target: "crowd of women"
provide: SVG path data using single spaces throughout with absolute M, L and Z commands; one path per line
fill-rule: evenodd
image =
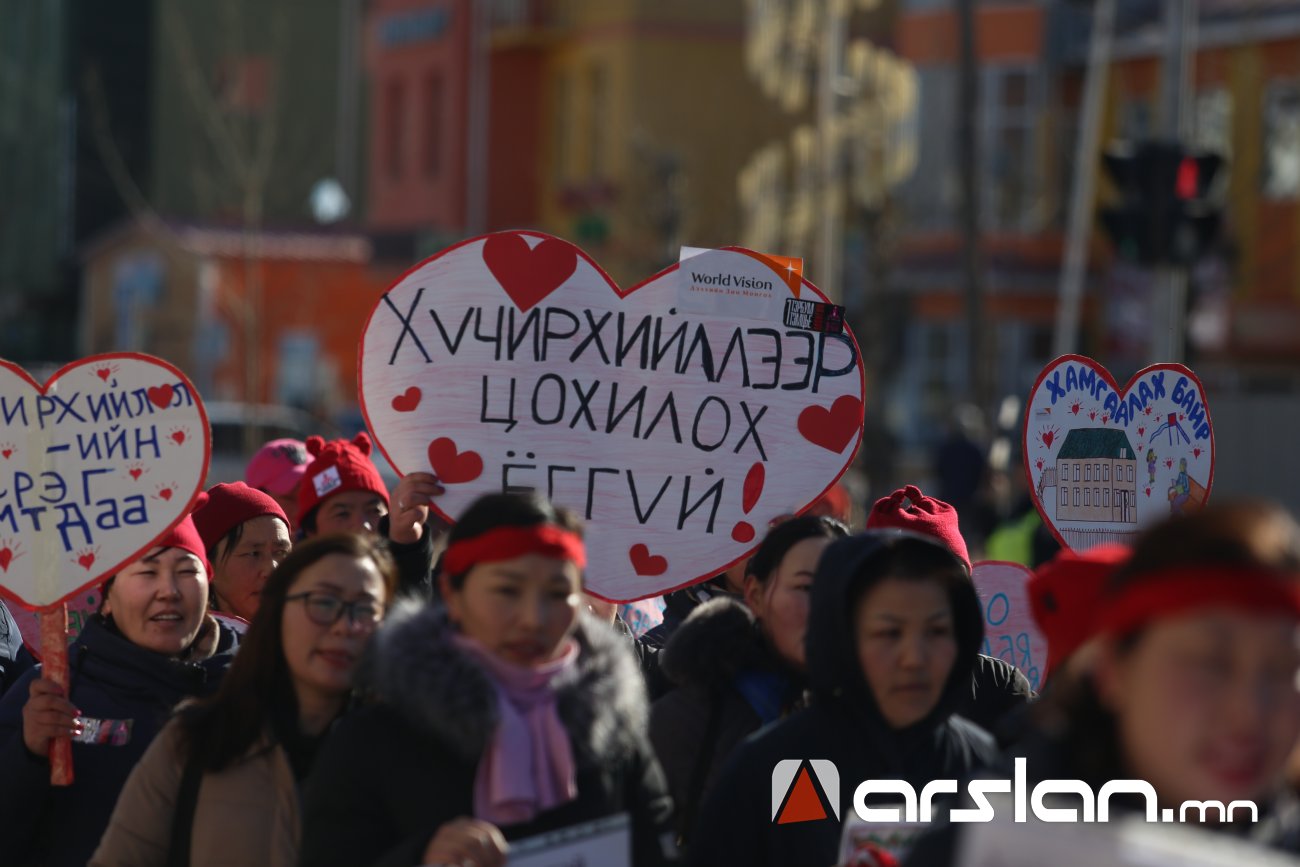
M 954 510 L 911 486 L 877 502 L 859 533 L 832 517 L 806 515 L 774 523 L 749 561 L 712 581 L 670 594 L 665 626 L 636 638 L 613 607 L 583 593 L 583 575 L 605 564 L 586 562 L 583 527 L 567 512 L 534 495 L 485 495 L 446 529 L 429 509 L 443 490 L 431 474 L 411 474 L 388 492 L 363 434 L 352 440 L 271 443 L 254 458 L 244 482 L 214 486 L 185 521 L 104 584 L 101 607 L 69 648 L 70 687 L 60 689 L 14 641 L 0 641 L 5 656 L 0 714 L 0 861 L 7 865 L 172 867 L 176 865 L 504 865 L 512 841 L 625 814 L 633 864 L 835 865 L 842 855 L 838 821 L 774 821 L 770 782 L 777 763 L 796 758 L 831 760 L 843 781 L 837 815 L 850 815 L 858 781 L 903 780 L 920 792 L 929 781 L 1003 775 L 1021 758 L 1031 779 L 1147 780 L 1162 807 L 1193 800 L 1253 801 L 1259 822 L 1205 820 L 1213 832 L 1300 854 L 1300 805 L 1288 767 L 1300 733 L 1300 528 L 1284 510 L 1261 503 L 1218 506 L 1150 528 L 1130 547 L 1061 554 L 1036 571 L 1029 588 L 1037 621 L 1050 642 L 1048 684 L 1038 697 L 1015 668 L 983 655 L 983 612 Z M 938 821 L 912 844 L 908 865 L 956 864 L 961 828 Z M 54 739 L 73 740 L 74 784 L 53 788 L 47 754 Z M 1137 796 L 1114 807 L 1140 813 L 1150 806 Z

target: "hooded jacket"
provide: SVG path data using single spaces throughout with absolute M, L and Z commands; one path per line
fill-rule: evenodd
M 781 760 L 827 759 L 835 763 L 840 779 L 839 817 L 848 816 L 857 784 L 868 779 L 902 779 L 919 791 L 932 779 L 961 779 L 977 767 L 992 761 L 997 751 L 989 734 L 953 712 L 964 692 L 969 691 L 973 666 L 983 638 L 983 619 L 975 591 L 968 579 L 950 594 L 958 652 L 936 707 L 923 719 L 904 729 L 893 729 L 880 713 L 858 661 L 851 601 L 865 566 L 899 536 L 938 546 L 931 538 L 888 530 L 833 541 L 822 556 L 813 585 L 807 637 L 807 661 L 812 698 L 810 706 L 759 732 L 736 750 L 704 804 L 688 857 L 691 864 L 826 865 L 836 863 L 842 824 L 834 818 L 777 824 L 772 804 L 782 793 L 772 794 L 773 770 Z
M 309 867 L 418 864 L 438 827 L 455 818 L 472 816 L 477 765 L 496 727 L 496 692 L 482 668 L 451 641 L 455 629 L 440 606 L 407 602 L 394 609 L 372 642 L 362 676 L 363 687 L 375 695 L 377 703 L 356 710 L 338 724 L 318 759 L 306 791 L 300 866 Z M 635 864 L 652 865 L 664 861 L 662 841 L 670 842 L 671 803 L 661 771 L 645 737 L 646 701 L 636 662 L 623 637 L 584 613 L 575 634 L 580 649 L 576 668 L 556 682 L 558 711 L 574 745 L 578 798 L 522 824 L 501 828 L 507 839 L 519 839 L 625 812 L 630 814 Z
M 0 701 L 0 842 L 6 867 L 40 863 L 49 867 L 85 867 L 106 828 L 116 799 L 133 767 L 166 722 L 174 706 L 185 698 L 212 694 L 232 661 L 238 642 L 238 633 L 229 625 L 210 616 L 196 643 L 196 661 L 181 662 L 133 644 L 100 616 L 94 616 L 69 648 L 70 700 L 87 718 L 104 722 L 99 742 L 72 744 L 74 785 L 59 789 L 51 786 L 48 759 L 31 755 L 22 739 L 22 710 L 28 698 L 28 684 L 42 673 L 40 665 L 28 672 Z
M 804 680 L 785 667 L 765 640 L 749 608 L 732 597 L 719 597 L 701 604 L 679 628 L 661 654 L 661 669 L 678 686 L 651 706 L 650 737 L 667 778 L 677 812 L 679 837 L 687 836 L 703 798 L 730 754 L 749 735 L 792 710 L 802 699 Z

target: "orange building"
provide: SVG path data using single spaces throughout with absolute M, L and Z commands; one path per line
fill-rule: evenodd
M 321 232 L 305 233 L 265 231 L 248 237 L 236 230 L 173 224 L 152 232 L 132 223 L 100 235 L 83 253 L 85 272 L 79 342 L 82 354 L 128 350 L 155 354 L 176 364 L 193 380 L 205 399 L 287 404 L 311 409 L 326 417 L 348 412 L 356 403 L 356 354 L 362 329 L 380 295 L 401 272 L 397 266 L 373 266 L 371 240 L 361 235 Z

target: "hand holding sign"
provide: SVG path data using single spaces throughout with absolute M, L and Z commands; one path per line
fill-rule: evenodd
M 588 590 L 611 601 L 646 598 L 717 574 L 750 552 L 757 527 L 777 516 L 803 510 L 832 486 L 851 461 L 861 436 L 865 380 L 853 335 L 821 333 L 786 327 L 781 320 L 784 300 L 795 292 L 766 257 L 733 249 L 703 252 L 629 290 L 620 290 L 577 246 L 536 232 L 509 232 L 473 239 L 441 252 L 410 271 L 380 300 L 364 331 L 359 363 L 361 400 L 369 427 L 391 463 L 403 472 L 431 471 L 447 490 L 432 507 L 449 518 L 485 492 L 535 490 L 576 511 L 590 524 Z M 810 283 L 794 281 L 804 298 L 824 299 Z M 698 304 L 701 294 L 725 299 L 717 306 Z M 777 460 L 781 472 L 762 471 Z
M 1027 404 L 1022 440 L 1025 467 L 1034 501 L 1045 523 L 1062 544 L 1078 552 L 1106 542 L 1128 543 L 1143 528 L 1165 517 L 1199 508 L 1207 501 L 1214 476 L 1214 436 L 1206 396 L 1199 380 L 1188 368 L 1175 364 L 1158 364 L 1140 371 L 1121 389 L 1105 369 L 1087 357 L 1072 355 L 1053 360 L 1040 374 Z
M 0 506 L 0 595 L 22 607 L 40 609 L 45 678 L 66 687 L 66 610 L 63 603 L 83 589 L 98 583 L 138 557 L 187 514 L 206 476 L 211 446 L 207 418 L 190 382 L 173 366 L 150 356 L 122 353 L 92 357 L 63 367 L 42 387 L 15 365 L 0 360 Z M 71 782 L 70 768 L 54 762 L 55 784 Z

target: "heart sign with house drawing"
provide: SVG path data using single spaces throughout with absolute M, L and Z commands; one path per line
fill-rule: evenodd
M 1204 388 L 1193 372 L 1179 364 L 1157 364 L 1140 371 L 1121 389 L 1105 368 L 1084 356 L 1068 355 L 1051 362 L 1041 373 L 1032 390 L 1026 410 L 1022 438 L 1025 468 L 1038 512 L 1060 542 L 1075 551 L 1108 542 L 1128 543 L 1145 527 L 1166 517 L 1203 507 L 1213 484 L 1215 453 L 1214 432 Z

